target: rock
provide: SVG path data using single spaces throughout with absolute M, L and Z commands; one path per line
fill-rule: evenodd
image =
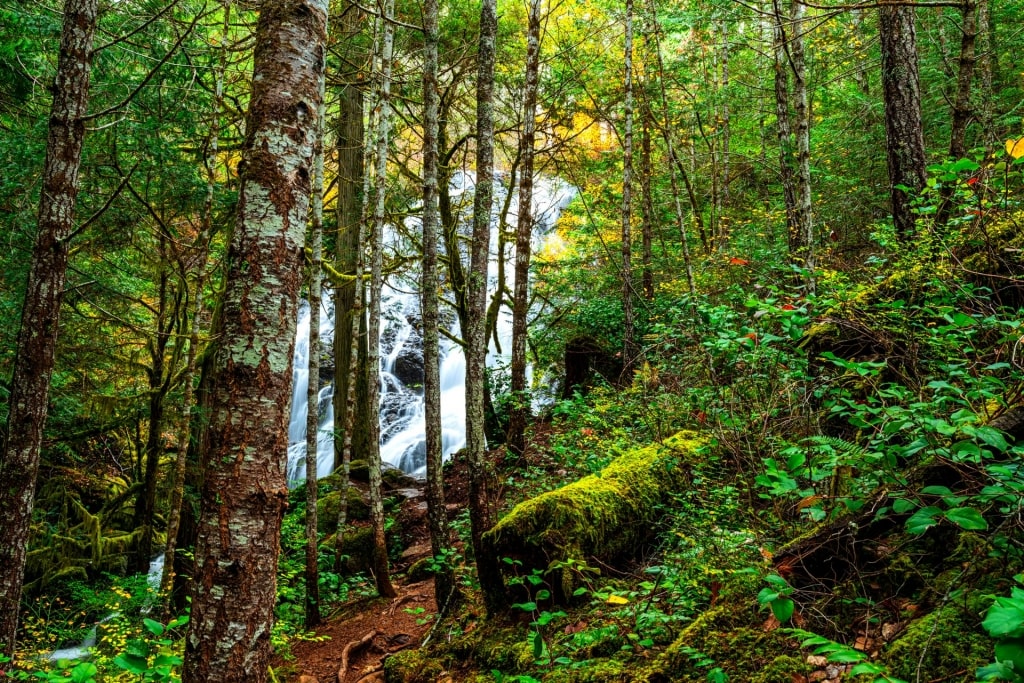
M 396 468 L 385 465 L 382 475 L 382 481 L 384 486 L 390 490 L 397 490 L 399 491 L 418 488 L 418 481 Z
M 317 502 L 318 527 L 321 533 L 328 534 L 334 533 L 337 528 L 338 515 L 340 508 L 341 495 L 339 491 L 334 491 L 320 498 Z M 361 520 L 367 520 L 369 516 L 369 508 L 360 491 L 354 487 L 348 487 L 348 504 L 347 517 L 348 521 Z

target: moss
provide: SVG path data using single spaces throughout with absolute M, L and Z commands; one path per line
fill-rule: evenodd
M 631 681 L 632 677 L 623 663 L 613 659 L 602 659 L 600 660 L 590 660 L 578 663 L 575 668 L 558 668 L 543 677 L 544 683 L 615 683 Z
M 805 680 L 800 677 L 810 672 L 810 668 L 804 659 L 790 655 L 780 655 L 764 668 L 749 679 L 751 683 L 791 683 L 795 680 Z
M 657 525 L 663 515 L 661 508 L 670 494 L 680 488 L 684 480 L 684 469 L 678 465 L 680 457 L 691 454 L 702 444 L 693 433 L 681 433 L 660 444 L 655 444 L 628 452 L 615 460 L 601 472 L 519 504 L 485 535 L 485 542 L 490 543 L 499 557 L 511 557 L 522 561 L 526 570 L 546 567 L 555 561 L 592 557 L 607 559 L 634 553 Z
M 765 619 L 753 603 L 752 595 L 745 600 L 724 602 L 706 611 L 684 629 L 674 643 L 645 669 L 637 673 L 633 680 L 655 683 L 705 683 L 710 667 L 721 667 L 732 680 L 751 680 L 751 672 L 762 672 L 774 665 L 773 675 L 791 664 L 782 657 L 793 652 L 795 645 L 778 630 L 766 631 L 759 624 Z M 769 683 L 776 678 L 766 678 L 763 683 Z
M 382 472 L 382 483 L 384 487 L 390 489 L 411 488 L 419 486 L 419 482 L 395 467 L 385 466 Z
M 411 583 L 417 583 L 431 578 L 434 574 L 431 570 L 432 562 L 432 558 L 422 558 L 415 562 L 407 569 L 406 574 L 407 581 Z
M 333 491 L 318 499 L 317 506 L 318 528 L 322 534 L 331 534 L 336 531 L 341 499 L 341 491 Z M 347 492 L 348 504 L 347 519 L 363 521 L 367 520 L 369 516 L 369 508 L 360 491 L 353 487 L 348 487 Z
M 910 680 L 974 681 L 975 669 L 991 660 L 992 653 L 992 641 L 980 630 L 978 614 L 966 612 L 957 605 L 949 604 L 913 622 L 902 635 L 885 649 L 881 656 L 881 661 L 888 666 L 891 676 Z
M 444 670 L 440 663 L 430 655 L 428 651 L 420 649 L 408 649 L 396 653 L 384 659 L 384 673 L 386 683 L 434 683 Z

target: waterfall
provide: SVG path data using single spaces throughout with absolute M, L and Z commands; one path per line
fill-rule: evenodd
M 425 473 L 425 427 L 422 389 L 423 373 L 422 340 L 417 273 L 387 279 L 382 292 L 380 397 L 381 455 L 383 462 L 416 477 Z M 304 479 L 309 347 L 309 303 L 300 305 L 293 368 L 293 391 L 289 438 L 287 477 L 292 485 Z M 465 445 L 465 359 L 461 348 L 449 339 L 442 336 L 440 369 L 443 455 L 447 457 Z M 561 211 L 576 194 L 575 188 L 556 178 L 538 176 L 534 185 L 535 249 L 550 239 L 558 239 L 552 229 Z M 333 464 L 333 385 L 327 384 L 319 394 L 318 477 L 330 474 Z M 506 369 L 511 349 L 511 311 L 503 306 L 498 315 L 497 326 L 500 354 L 492 342 L 487 361 L 491 369 Z M 333 293 L 325 289 L 322 300 L 320 337 L 322 358 L 330 358 L 334 331 Z M 474 177 L 466 172 L 452 179 L 452 199 L 471 200 Z M 496 287 L 498 268 L 497 240 L 498 216 L 492 218 L 491 255 L 489 266 L 489 291 Z M 504 255 L 508 288 L 514 283 L 514 245 L 508 245 Z M 389 247 L 402 254 L 399 231 L 386 231 L 385 239 Z M 448 319 L 452 336 L 460 336 L 453 312 L 442 310 L 442 319 Z M 515 226 L 517 201 L 513 196 L 507 223 Z M 495 207 L 500 206 L 507 191 L 495 186 Z M 406 231 L 418 231 L 419 219 L 409 219 Z M 467 208 L 462 215 L 464 226 L 472 223 Z M 322 361 L 320 366 L 328 368 L 334 361 Z M 321 374 L 329 381 L 329 371 Z M 472 203 L 461 201 L 463 208 Z

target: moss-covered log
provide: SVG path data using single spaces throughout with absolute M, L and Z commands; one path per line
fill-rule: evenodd
M 601 472 L 519 504 L 485 535 L 485 542 L 490 544 L 499 557 L 507 557 L 523 562 L 523 569 L 548 568 L 553 562 L 594 557 L 605 560 L 636 553 L 653 532 L 664 515 L 663 508 L 673 492 L 680 490 L 686 479 L 685 459 L 691 458 L 702 442 L 694 433 L 683 432 L 660 443 L 630 451 L 616 459 Z

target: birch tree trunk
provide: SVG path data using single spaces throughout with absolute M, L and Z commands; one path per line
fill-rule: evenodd
M 787 226 L 787 236 L 790 255 L 798 254 L 800 250 L 800 220 L 797 202 L 795 146 L 793 139 L 790 109 L 789 84 L 789 55 L 787 47 L 788 40 L 786 27 L 787 21 L 782 11 L 781 0 L 772 0 L 773 55 L 774 85 L 777 136 L 779 141 L 780 179 L 782 185 Z
M 887 163 L 891 195 L 891 210 L 897 235 L 900 239 L 907 240 L 914 231 L 914 218 L 910 203 L 926 183 L 926 160 L 923 135 L 914 7 L 894 6 L 881 6 L 879 13 L 879 25 L 883 94 L 885 109 Z
M 383 282 L 383 231 L 385 219 L 386 184 L 387 180 L 386 171 L 390 117 L 394 27 L 391 21 L 394 11 L 394 0 L 387 0 L 383 6 L 381 61 L 376 107 L 378 112 L 377 119 L 374 189 L 374 208 L 369 239 L 371 252 L 368 334 L 368 352 L 366 368 L 368 384 L 367 404 L 369 408 L 369 467 L 370 513 L 374 535 L 372 571 L 378 592 L 382 596 L 391 598 L 398 595 L 390 580 L 384 524 L 385 524 L 381 487 L 380 422 L 379 416 L 380 394 L 380 337 L 381 301 Z
M 483 534 L 492 526 L 487 491 L 488 469 L 485 458 L 485 395 L 487 277 L 493 192 L 494 160 L 494 83 L 497 18 L 496 0 L 482 0 L 479 26 L 476 128 L 476 172 L 470 264 L 466 285 L 466 329 L 464 336 L 466 343 L 466 449 L 470 473 L 470 494 L 469 498 L 472 544 L 485 605 L 489 615 L 497 612 L 504 606 L 504 587 L 497 559 L 483 540 Z M 449 260 L 453 260 L 458 252 L 449 252 Z
M 0 653 L 13 657 L 43 430 L 46 419 L 50 380 L 52 374 L 69 251 L 68 240 L 73 230 L 75 204 L 79 186 L 79 172 L 85 129 L 83 118 L 87 110 L 91 59 L 98 12 L 98 0 L 66 0 L 64 18 L 50 117 L 36 240 L 33 250 L 11 378 L 6 436 L 0 463 L 0 582 Z
M 541 0 L 531 0 L 527 31 L 527 49 L 523 98 L 524 96 L 522 131 L 519 142 L 519 154 L 522 166 L 518 190 L 518 213 L 517 217 L 511 353 L 511 388 L 513 404 L 510 419 L 508 444 L 513 453 L 521 456 L 525 450 L 525 434 L 530 412 L 530 403 L 526 385 L 528 293 L 533 223 L 533 183 L 536 134 L 536 112 L 539 82 L 540 33 L 541 21 Z
M 208 429 L 209 446 L 204 455 L 204 476 L 191 613 L 182 678 L 184 683 L 236 683 L 243 680 L 261 683 L 267 680 L 282 516 L 288 497 L 285 474 L 295 324 L 318 109 L 320 105 L 319 80 L 324 58 L 326 25 L 325 0 L 281 0 L 262 4 L 256 35 L 252 96 L 248 113 L 235 226 L 227 256 L 226 283 L 218 325 Z

